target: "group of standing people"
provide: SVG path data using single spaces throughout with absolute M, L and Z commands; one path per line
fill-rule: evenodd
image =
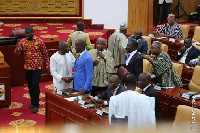
M 112 77 L 113 74 L 117 74 L 115 68 L 119 68 L 120 66 L 124 66 L 130 73 L 136 76 L 136 79 L 138 79 L 140 74 L 143 73 L 143 59 L 148 59 L 152 65 L 152 71 L 156 76 L 159 79 L 158 82 L 161 86 L 174 87 L 180 87 L 182 83 L 179 83 L 180 79 L 177 79 L 175 70 L 172 68 L 172 64 L 170 59 L 168 55 L 160 51 L 160 45 L 155 43 L 151 47 L 151 52 L 156 56 L 152 59 L 146 56 L 148 48 L 146 40 L 142 38 L 142 30 L 137 30 L 134 35 L 135 36 L 126 37 L 127 29 L 126 23 L 120 24 L 120 31 L 113 33 L 110 37 L 108 41 L 108 50 L 105 49 L 106 45 L 106 42 L 104 38 L 98 38 L 96 44 L 96 49 L 93 49 L 87 33 L 84 33 L 85 26 L 83 22 L 77 22 L 77 31 L 70 34 L 67 42 L 63 41 L 59 42 L 59 50 L 50 57 L 50 62 L 44 42 L 39 38 L 34 35 L 33 28 L 29 26 L 25 29 L 26 38 L 22 39 L 18 44 L 17 48 L 15 49 L 15 53 L 19 54 L 22 50 L 24 53 L 25 64 L 24 67 L 26 70 L 26 77 L 28 85 L 30 97 L 31 97 L 31 104 L 28 108 L 33 108 L 33 113 L 37 113 L 39 105 L 39 93 L 40 95 L 39 83 L 43 67 L 43 61 L 47 62 L 46 63 L 46 68 L 48 73 L 50 73 L 50 70 L 53 77 L 54 90 L 57 94 L 62 95 L 62 90 L 68 88 L 73 88 L 81 94 L 88 93 L 91 91 L 91 95 L 95 96 L 98 90 L 111 92 L 109 88 L 113 88 L 115 89 L 119 87 L 120 82 L 117 77 Z M 72 73 L 72 68 L 74 68 L 74 76 Z M 159 60 L 162 58 L 164 60 Z M 101 96 L 98 97 L 101 99 Z M 169 77 L 166 79 L 164 78 Z

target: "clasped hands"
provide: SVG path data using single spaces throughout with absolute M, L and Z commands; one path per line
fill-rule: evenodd
M 74 79 L 71 77 L 63 77 L 60 79 L 66 82 L 69 83 Z

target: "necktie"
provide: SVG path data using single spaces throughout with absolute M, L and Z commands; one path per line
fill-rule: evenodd
M 129 53 L 125 61 L 125 65 L 126 63 L 126 62 L 128 59 L 130 55 L 130 53 Z
M 183 55 L 179 61 L 180 63 L 186 53 L 188 52 L 188 49 L 186 49 Z
M 114 88 L 112 91 L 112 95 L 110 96 L 113 96 L 114 92 Z
M 75 66 L 80 57 L 80 54 L 79 54 L 76 59 L 75 62 Z

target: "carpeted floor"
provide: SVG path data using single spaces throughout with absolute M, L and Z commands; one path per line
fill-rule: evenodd
M 52 82 L 47 82 L 43 83 L 40 83 L 40 92 L 41 90 L 40 97 L 40 107 L 37 109 L 39 110 L 37 114 L 33 114 L 32 111 L 32 109 L 29 109 L 30 103 L 30 99 L 27 86 L 12 87 L 11 90 L 11 100 L 12 102 L 10 106 L 6 108 L 0 108 L 0 127 L 27 127 L 40 126 L 44 126 L 45 124 L 45 91 L 53 91 L 53 86 Z
M 72 24 L 60 22 L 49 23 L 47 22 L 39 22 L 35 23 L 30 21 L 30 22 L 26 23 L 28 22 L 19 21 L 11 23 L 9 22 L 8 24 L 5 20 L 5 23 L 2 19 L 2 21 L 4 24 L 0 26 L 0 38 L 4 38 L 9 37 L 12 30 L 24 29 L 28 26 L 32 26 L 34 30 L 34 34 L 39 37 L 43 39 L 43 41 L 50 41 L 52 37 L 53 38 L 58 38 L 63 41 L 67 41 L 69 34 L 73 33 L 77 28 L 76 29 L 76 24 Z M 91 42 L 91 43 L 95 44 L 98 37 L 102 37 L 106 39 L 107 39 L 107 30 L 99 30 L 89 29 L 85 29 L 85 32 L 89 34 Z

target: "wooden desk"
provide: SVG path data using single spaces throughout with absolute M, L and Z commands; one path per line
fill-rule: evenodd
M 0 100 L 0 107 L 7 106 L 9 106 L 11 103 L 11 91 L 10 80 L 11 78 L 10 73 L 11 69 L 9 65 L 5 62 L 4 64 L 0 64 L 0 84 L 3 84 L 5 86 L 4 90 L 5 88 L 4 92 L 5 96 L 5 100 Z
M 172 121 L 174 120 L 178 104 L 179 105 L 183 105 L 192 106 L 192 100 L 190 100 L 183 98 L 179 96 L 179 91 L 180 89 L 181 93 L 187 92 L 190 90 L 175 88 L 171 89 L 167 89 L 166 91 L 157 91 L 158 95 L 159 95 L 161 107 L 162 115 L 164 121 Z M 200 100 L 198 100 L 197 102 L 196 100 L 196 105 L 195 107 L 199 109 L 200 109 Z
M 24 86 L 22 85 L 26 84 L 25 72 L 24 65 L 24 61 L 23 50 L 20 55 L 13 54 L 16 47 L 16 45 L 7 45 L 5 46 L 0 46 L 0 50 L 3 54 L 6 62 L 8 63 L 11 68 L 11 86 Z M 48 52 L 49 57 L 54 53 L 57 51 L 58 51 L 58 47 L 59 43 L 58 41 L 51 41 L 49 42 L 45 42 L 46 47 Z M 43 82 L 52 81 L 52 76 L 46 74 L 46 70 L 44 68 L 41 76 L 41 80 L 39 81 Z
M 103 125 L 104 127 L 108 126 L 108 118 L 102 117 L 94 112 L 94 108 L 88 109 L 86 109 L 82 107 L 76 102 L 71 102 L 56 94 L 52 92 L 45 92 L 46 98 L 46 124 L 49 125 L 61 124 L 74 123 L 85 126 L 88 125 L 99 127 Z

